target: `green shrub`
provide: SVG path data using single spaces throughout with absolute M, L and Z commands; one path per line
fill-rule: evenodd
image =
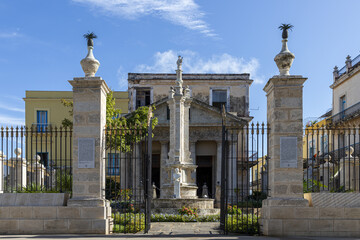
M 240 208 L 239 209 L 237 205 L 233 205 L 233 206 L 229 204 L 227 208 L 227 213 L 231 215 L 241 215 L 242 212 Z
M 38 185 L 34 183 L 30 184 L 29 184 L 25 187 L 20 188 L 22 187 L 20 186 L 17 188 L 19 189 L 14 191 L 17 193 L 58 193 L 61 191 L 53 190 L 49 190 L 44 187 L 45 186 Z
M 218 215 L 212 215 L 196 217 L 192 215 L 192 216 L 187 215 L 175 214 L 152 214 L 151 217 L 151 221 L 154 222 L 217 222 L 220 220 L 220 216 Z
M 111 215 L 114 220 L 114 225 L 113 232 L 122 233 L 126 233 L 124 232 L 131 233 L 135 233 L 141 231 L 145 229 L 145 215 L 142 213 L 116 213 Z
M 244 214 L 242 215 L 228 215 L 226 225 L 226 231 L 236 233 L 243 233 L 258 234 L 259 232 L 259 228 L 258 217 L 252 214 Z

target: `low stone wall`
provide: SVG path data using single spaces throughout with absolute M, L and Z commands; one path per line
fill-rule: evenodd
M 109 233 L 110 229 L 105 228 L 110 225 L 109 223 L 111 216 L 111 208 L 97 207 L 76 207 L 58 206 L 42 207 L 36 206 L 32 207 L 28 206 L 10 206 L 5 207 L 0 207 L 0 234 L 65 234 L 74 233 L 104 234 Z
M 356 208 L 360 207 L 360 194 L 355 192 L 353 193 L 334 193 L 325 192 L 321 192 L 317 193 L 305 193 L 303 197 L 309 201 L 309 206 L 312 207 L 352 207 L 350 208 L 356 207 Z
M 0 195 L 0 206 L 66 206 L 69 198 L 69 194 L 67 193 L 3 193 L 1 194 Z
M 104 202 L 105 206 L 66 206 L 69 198 L 69 194 L 63 193 L 4 193 L 0 195 L 0 234 L 74 234 L 78 233 L 85 234 L 108 234 L 112 231 L 111 226 L 111 208 L 108 202 Z
M 264 206 L 261 210 L 261 218 L 260 222 L 263 235 L 274 236 L 316 236 L 339 237 L 360 237 L 360 208 L 340 207 L 305 207 L 283 206 L 275 207 L 277 206 Z

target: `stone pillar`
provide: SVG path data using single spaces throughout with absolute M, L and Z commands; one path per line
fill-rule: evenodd
M 267 98 L 267 120 L 270 127 L 268 154 L 270 158 L 268 170 L 269 178 L 269 198 L 263 201 L 262 216 L 262 230 L 265 235 L 281 235 L 283 231 L 281 227 L 274 226 L 279 223 L 278 218 L 275 222 L 273 219 L 276 214 L 273 208 L 280 207 L 287 209 L 292 209 L 296 207 L 308 206 L 308 201 L 304 199 L 303 190 L 302 130 L 303 122 L 303 112 L 302 99 L 303 95 L 302 88 L 306 78 L 299 76 L 289 75 L 291 76 L 275 76 L 268 81 L 264 88 Z
M 37 185 L 35 186 L 44 186 L 44 185 L 45 167 L 40 163 L 36 161 L 31 165 L 33 165 L 32 167 L 33 171 L 31 184 L 32 183 Z M 36 155 L 39 157 L 36 159 L 40 159 L 40 156 Z
M 73 177 L 73 188 L 72 197 L 68 202 L 68 206 L 81 208 L 86 207 L 87 211 L 95 213 L 89 215 L 89 221 L 93 222 L 91 231 L 85 228 L 84 232 L 88 231 L 107 234 L 111 231 L 110 227 L 111 209 L 109 203 L 105 198 L 105 140 L 106 108 L 106 99 L 109 89 L 105 81 L 98 77 L 86 77 L 84 78 L 74 78 L 70 83 L 73 87 Z M 97 214 L 99 211 L 102 211 L 101 215 Z
M 73 87 L 73 115 L 74 119 L 73 126 L 73 195 L 72 200 L 75 204 L 75 200 L 82 204 L 87 204 L 91 206 L 104 206 L 105 200 L 105 138 L 104 132 L 106 121 L 106 97 L 109 89 L 104 80 L 99 77 L 86 77 L 84 78 L 74 78 L 70 83 Z
M 216 207 L 220 207 L 221 188 L 221 173 L 222 155 L 222 141 L 216 141 L 217 145 L 217 151 L 216 170 L 216 176 L 215 201 L 215 205 Z
M 164 198 L 166 196 L 165 189 L 166 185 L 169 185 L 170 181 L 171 183 L 171 178 L 169 177 L 168 172 L 166 169 L 166 165 L 168 157 L 168 146 L 169 142 L 167 141 L 160 141 L 161 145 L 160 167 L 160 198 Z
M 190 153 L 191 153 L 190 157 L 193 161 L 192 160 L 193 164 L 196 164 L 196 142 L 198 141 L 191 140 L 190 143 Z
M 331 189 L 331 185 L 330 187 L 331 182 L 330 178 L 332 177 L 334 173 L 333 172 L 334 168 L 333 164 L 327 161 L 326 160 L 328 159 L 325 159 L 325 163 L 321 164 L 320 167 L 319 171 L 320 179 L 322 179 L 321 182 L 324 186 L 319 189 L 321 191 L 330 191 Z
M 25 158 L 21 158 L 21 151 L 23 151 L 19 148 L 14 149 L 14 154 L 17 156 L 12 158 L 11 157 L 8 161 L 12 164 L 14 170 L 10 172 L 10 178 L 9 180 L 10 184 L 10 188 L 15 189 L 17 189 L 21 187 L 26 188 L 27 184 L 27 162 Z

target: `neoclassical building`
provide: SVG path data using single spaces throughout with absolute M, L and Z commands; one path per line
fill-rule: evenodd
M 227 122 L 238 126 L 245 125 L 252 119 L 249 115 L 249 88 L 253 80 L 249 79 L 249 74 L 182 74 L 183 87 L 188 86 L 191 101 L 188 112 L 184 115 L 188 118 L 189 137 L 183 141 L 188 141 L 190 154 L 190 158 L 197 167 L 191 177 L 197 187 L 197 196 L 201 195 L 202 186 L 206 183 L 210 198 L 219 198 L 220 194 L 221 170 L 222 132 L 222 114 L 221 107 L 225 105 Z M 168 195 L 164 190 L 171 181 L 171 175 L 165 173 L 167 159 L 169 158 L 170 116 L 169 102 L 168 104 L 170 87 L 175 86 L 176 74 L 159 74 L 137 73 L 128 73 L 129 110 L 130 113 L 138 107 L 153 104 L 155 107 L 154 114 L 158 119 L 158 124 L 154 130 L 152 163 L 152 179 L 155 184 L 160 190 L 160 198 L 165 197 Z M 247 179 L 247 170 L 243 173 L 231 173 L 236 180 L 236 175 L 245 174 Z M 236 160 L 240 161 L 239 155 Z M 233 144 L 240 144 L 240 141 Z

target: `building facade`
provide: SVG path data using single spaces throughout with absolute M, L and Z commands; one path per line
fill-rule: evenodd
M 206 184 L 208 188 L 208 195 L 212 198 L 220 199 L 221 165 L 222 137 L 222 106 L 225 107 L 228 124 L 244 126 L 252 119 L 249 115 L 249 88 L 253 80 L 249 79 L 249 74 L 183 74 L 183 86 L 188 86 L 190 90 L 191 104 L 188 115 L 189 119 L 189 148 L 193 162 L 197 166 L 195 179 L 198 189 L 197 195 L 201 196 L 202 187 Z M 113 92 L 116 100 L 116 108 L 120 108 L 122 113 L 129 113 L 141 106 L 155 105 L 154 116 L 158 118 L 158 124 L 154 130 L 154 135 L 152 148 L 153 153 L 152 180 L 160 190 L 159 194 L 161 198 L 161 187 L 171 180 L 164 177 L 164 164 L 169 152 L 169 139 L 170 113 L 168 101 L 170 87 L 175 85 L 176 74 L 148 74 L 128 73 L 128 92 Z M 63 106 L 61 99 L 72 100 L 72 92 L 48 91 L 26 91 L 25 103 L 26 125 L 35 127 L 40 135 L 44 128 L 61 126 L 61 121 L 65 118 L 70 118 L 69 109 Z M 33 152 L 41 156 L 44 165 L 51 161 L 49 152 L 42 149 L 50 149 L 50 142 L 43 139 L 33 144 Z M 122 174 L 116 168 L 116 156 L 107 156 L 107 166 L 109 171 L 113 171 L 111 175 Z M 234 180 L 237 175 L 245 174 L 248 179 L 249 169 L 241 173 L 231 173 Z M 241 140 L 230 144 L 244 144 Z M 241 161 L 239 155 L 234 161 Z

